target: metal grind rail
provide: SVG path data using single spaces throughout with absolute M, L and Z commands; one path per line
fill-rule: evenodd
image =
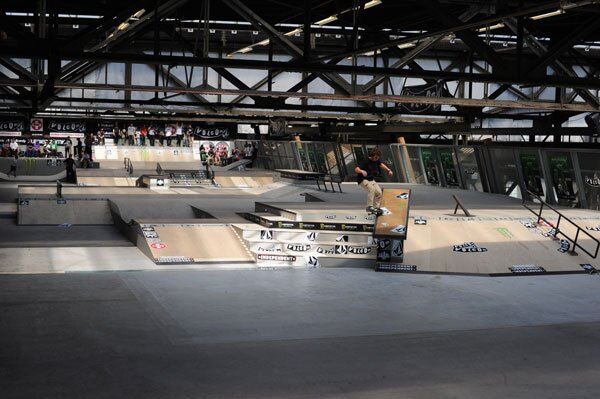
M 600 241 L 593 236 L 567 217 L 547 203 L 538 195 L 528 190 L 527 193 L 532 197 L 538 200 L 540 204 L 539 211 L 536 211 L 526 204 L 525 197 L 522 201 L 523 206 L 537 216 L 537 223 L 539 224 L 541 220 L 553 227 L 555 231 L 554 236 L 556 237 L 559 233 L 573 244 L 573 250 L 570 252 L 574 252 L 575 247 L 579 248 L 589 256 L 595 259 L 598 255 L 600 248 Z M 584 234 L 596 244 L 593 254 L 579 244 L 578 240 L 580 237 L 580 233 Z M 576 228 L 576 233 L 574 238 L 570 237 L 560 229 L 560 225 L 563 220 Z M 550 221 L 543 217 L 544 208 L 549 209 L 559 216 L 555 223 Z

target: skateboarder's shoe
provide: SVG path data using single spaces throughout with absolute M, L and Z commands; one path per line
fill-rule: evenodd
M 366 209 L 367 213 L 372 214 L 378 215 L 378 216 L 383 214 L 383 212 L 381 209 L 370 206 L 369 205 Z

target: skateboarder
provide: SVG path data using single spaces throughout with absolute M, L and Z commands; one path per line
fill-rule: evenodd
M 389 176 L 393 176 L 393 171 L 380 161 L 381 155 L 381 151 L 375 147 L 369 154 L 369 158 L 359 163 L 359 165 L 354 169 L 357 174 L 357 183 L 368 192 L 367 201 L 367 212 L 372 213 L 379 213 L 380 211 L 379 207 L 382 195 L 382 191 L 378 184 L 374 179 L 380 174 L 380 170 L 382 169 L 387 172 Z

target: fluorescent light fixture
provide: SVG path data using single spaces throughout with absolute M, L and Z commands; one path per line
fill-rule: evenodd
M 298 28 L 295 29 L 289 32 L 285 33 L 285 36 L 299 35 L 302 31 L 302 29 Z
M 328 24 L 337 20 L 339 18 L 335 15 L 333 15 L 319 21 L 315 22 L 316 25 L 324 25 Z
M 372 7 L 376 6 L 382 3 L 382 1 L 380 0 L 371 0 L 364 5 L 364 9 L 368 9 Z
M 497 23 L 497 24 L 489 26 L 490 27 L 483 27 L 479 29 L 477 29 L 477 32 L 485 32 L 489 30 L 491 31 L 492 30 L 499 29 L 505 27 L 504 23 Z
M 132 15 L 132 17 L 139 18 L 145 13 L 145 9 L 142 8 Z
M 252 47 L 247 47 L 243 48 L 239 50 L 236 51 L 239 53 L 247 53 L 253 50 Z
M 564 13 L 564 11 L 563 9 L 559 9 L 554 11 L 538 15 L 530 17 L 531 20 L 538 20 L 547 18 L 560 15 Z
M 257 45 L 264 46 L 269 44 L 270 43 L 270 39 L 265 39 L 257 43 L 255 44 Z
M 128 22 L 124 22 L 122 23 L 118 26 L 118 30 L 125 30 L 128 26 L 129 28 L 129 24 Z
M 78 29 L 79 27 L 79 25 L 77 24 L 73 24 L 73 29 Z
M 401 49 L 405 49 L 415 47 L 416 44 L 413 42 L 408 42 L 410 43 L 399 44 L 397 47 Z

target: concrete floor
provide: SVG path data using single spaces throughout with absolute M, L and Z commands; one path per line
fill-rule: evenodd
M 471 398 L 597 398 L 600 392 L 600 275 L 586 275 L 495 278 L 375 273 L 364 269 L 315 269 L 307 270 L 168 271 L 0 275 L 0 390 L 2 399 L 23 398 Z

